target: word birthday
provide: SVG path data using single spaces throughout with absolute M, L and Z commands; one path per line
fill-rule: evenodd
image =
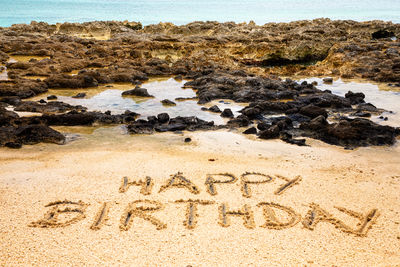
M 261 209 L 264 221 L 260 227 L 271 229 L 280 230 L 292 227 L 300 222 L 306 230 L 314 230 L 319 223 L 324 222 L 332 224 L 340 231 L 358 236 L 366 236 L 369 230 L 377 220 L 379 213 L 377 209 L 373 209 L 365 213 L 360 213 L 341 207 L 334 207 L 339 211 L 357 220 L 358 224 L 352 226 L 335 217 L 317 204 L 311 203 L 305 216 L 302 216 L 292 208 L 277 203 L 264 201 L 257 204 L 256 207 Z M 256 227 L 253 210 L 254 208 L 247 204 L 237 209 L 230 209 L 227 203 L 217 203 L 213 200 L 191 199 L 171 201 L 177 205 L 186 205 L 186 211 L 183 226 L 189 229 L 195 229 L 197 225 L 199 216 L 198 205 L 209 206 L 217 205 L 218 219 L 218 224 L 223 227 L 230 227 L 232 217 L 242 218 L 244 227 L 251 229 Z M 63 227 L 76 223 L 86 218 L 86 209 L 89 204 L 79 201 L 64 200 L 52 202 L 46 205 L 49 209 L 42 219 L 29 224 L 30 227 L 52 228 Z M 135 218 L 139 218 L 155 226 L 159 230 L 167 228 L 167 224 L 156 217 L 154 213 L 159 212 L 166 206 L 159 201 L 146 199 L 144 200 L 136 200 L 129 203 L 121 216 L 119 227 L 121 231 L 127 231 L 132 227 Z M 295 185 L 299 185 L 302 179 L 300 175 L 292 179 L 279 175 L 269 175 L 253 172 L 246 172 L 240 176 L 240 185 L 242 196 L 247 199 L 252 197 L 252 186 L 269 183 L 275 180 L 281 180 L 284 182 L 274 191 L 274 195 L 282 195 Z M 198 186 L 197 186 L 180 172 L 170 176 L 170 178 L 159 188 L 158 193 L 174 189 L 184 189 L 194 195 L 201 193 Z M 205 182 L 206 192 L 212 197 L 218 194 L 218 184 L 232 184 L 239 180 L 235 175 L 228 173 L 220 173 L 218 174 L 207 174 Z M 143 180 L 131 180 L 127 177 L 123 177 L 118 193 L 125 193 L 133 186 L 139 186 L 141 195 L 151 195 L 155 183 L 151 177 L 147 177 Z M 108 219 L 109 212 L 112 207 L 111 202 L 104 202 L 94 218 L 90 229 L 99 230 Z

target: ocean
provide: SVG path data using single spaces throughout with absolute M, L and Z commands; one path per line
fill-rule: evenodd
M 0 26 L 4 27 L 19 23 L 29 23 L 34 20 L 51 23 L 62 22 L 81 22 L 99 20 L 120 20 L 139 21 L 145 25 L 163 22 L 171 22 L 179 25 L 200 20 L 205 21 L 209 20 L 224 22 L 228 21 L 245 22 L 252 20 L 259 24 L 270 22 L 287 22 L 296 20 L 311 19 L 324 17 L 334 19 L 349 19 L 359 21 L 374 20 L 376 19 L 400 23 L 400 0 L 336 0 L 332 1 L 310 0 L 237 0 L 224 1 L 198 0 L 85 0 L 0 0 Z

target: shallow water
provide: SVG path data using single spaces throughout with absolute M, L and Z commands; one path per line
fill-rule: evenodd
M 9 79 L 8 76 L 7 70 L 5 69 L 1 71 L 0 72 L 0 81 L 5 81 Z
M 38 80 L 43 80 L 47 78 L 47 76 L 24 76 L 25 79 Z
M 239 111 L 247 104 L 237 103 L 230 100 L 215 100 L 209 103 L 202 105 L 197 104 L 197 100 L 193 100 L 177 101 L 176 98 L 189 98 L 196 97 L 195 91 L 190 88 L 183 88 L 186 81 L 178 81 L 174 79 L 161 78 L 159 79 L 154 78 L 143 84 L 142 87 L 148 89 L 149 94 L 154 96 L 154 98 L 148 98 L 128 96 L 121 96 L 122 92 L 135 88 L 131 83 L 118 83 L 103 85 L 94 88 L 76 89 L 64 89 L 50 90 L 44 94 L 33 97 L 28 100 L 36 100 L 45 99 L 49 95 L 56 95 L 59 101 L 65 102 L 74 105 L 81 105 L 88 108 L 89 111 L 110 111 L 114 114 L 121 114 L 128 110 L 141 114 L 141 118 L 146 118 L 149 116 L 155 116 L 160 113 L 167 112 L 171 117 L 182 116 L 196 116 L 201 119 L 211 121 L 218 125 L 224 124 L 229 120 L 221 117 L 220 114 L 201 110 L 202 107 L 210 107 L 215 104 L 222 110 L 229 107 L 236 116 L 240 115 Z M 377 107 L 386 110 L 383 114 L 377 115 L 372 115 L 371 120 L 382 125 L 388 125 L 396 127 L 400 127 L 400 88 L 396 87 L 390 87 L 385 84 L 373 83 L 369 81 L 359 80 L 352 80 L 334 79 L 332 84 L 324 83 L 322 78 L 305 78 L 297 81 L 318 82 L 317 88 L 324 90 L 330 90 L 335 94 L 343 96 L 349 91 L 358 92 L 363 92 L 366 96 L 365 101 L 373 104 Z M 32 59 L 41 60 L 47 58 L 38 56 L 20 56 L 11 56 L 9 62 L 27 62 Z M 176 106 L 165 106 L 159 101 L 168 99 L 176 103 Z M 0 80 L 8 80 L 7 70 L 0 73 Z M 86 93 L 86 97 L 82 98 L 72 98 L 79 93 Z M 30 113 L 19 112 L 19 116 L 31 116 L 36 114 Z M 25 78 L 34 79 L 42 79 L 45 77 L 37 76 L 25 77 Z M 380 116 L 387 117 L 387 121 L 383 120 Z M 74 75 L 79 71 L 74 71 L 69 74 Z
M 357 1 L 341 0 L 331 1 L 309 0 L 305 1 L 299 0 L 251 0 L 245 1 L 237 0 L 225 1 L 205 0 L 201 1 L 193 0 L 134 0 L 59 0 L 55 1 L 49 0 L 0 0 L 0 26 L 6 27 L 16 23 L 29 23 L 33 20 L 51 23 L 62 22 L 79 22 L 99 20 L 122 20 L 139 21 L 146 25 L 161 22 L 172 22 L 176 24 L 184 24 L 198 20 L 213 20 L 223 22 L 228 21 L 243 22 L 252 20 L 259 24 L 263 24 L 267 22 L 287 22 L 295 20 L 310 19 L 325 17 L 333 19 L 350 19 L 360 21 L 379 19 L 389 21 L 400 22 L 400 1 L 394 0 L 385 0 L 377 1 L 369 0 Z
M 53 94 L 58 96 L 58 101 L 65 102 L 74 105 L 81 105 L 86 107 L 91 111 L 99 111 L 104 112 L 109 110 L 114 114 L 121 114 L 128 110 L 141 114 L 142 119 L 151 116 L 155 116 L 160 113 L 167 112 L 171 117 L 182 116 L 196 116 L 201 119 L 209 121 L 214 121 L 215 124 L 222 124 L 226 123 L 227 119 L 222 118 L 219 114 L 201 110 L 202 107 L 209 107 L 215 104 L 222 110 L 226 108 L 230 108 L 236 117 L 241 113 L 237 112 L 242 109 L 245 105 L 236 103 L 230 100 L 217 100 L 205 105 L 201 105 L 197 104 L 197 100 L 190 100 L 178 101 L 174 99 L 179 97 L 186 98 L 196 97 L 195 91 L 189 88 L 182 88 L 186 81 L 178 81 L 171 78 L 169 79 L 154 79 L 143 84 L 142 87 L 147 89 L 150 95 L 154 95 L 154 98 L 150 98 L 127 96 L 121 96 L 123 91 L 133 89 L 133 85 L 129 83 L 124 83 L 104 85 L 94 88 L 78 89 L 51 90 L 44 95 L 36 96 L 30 100 L 35 100 L 44 99 L 49 95 Z M 160 101 L 168 99 L 176 103 L 176 106 L 164 106 Z M 72 98 L 78 93 L 84 92 L 87 94 L 85 98 Z
M 39 61 L 50 57 L 44 56 L 40 56 L 20 55 L 9 55 L 10 57 L 8 61 L 9 63 L 22 62 L 28 62 L 33 59 Z M 0 81 L 5 81 L 9 80 L 9 79 L 6 66 L 1 66 L 0 64 L 0 67 L 4 67 L 4 71 L 0 71 Z M 33 79 L 44 79 L 44 77 L 40 76 L 27 76 L 24 78 Z
M 141 118 L 146 118 L 149 116 L 155 116 L 160 113 L 167 112 L 171 117 L 182 116 L 196 116 L 201 119 L 209 121 L 214 121 L 217 125 L 226 123 L 227 119 L 220 117 L 220 114 L 201 110 L 202 107 L 210 107 L 215 104 L 222 110 L 226 108 L 230 108 L 236 116 L 240 115 L 239 111 L 247 105 L 244 103 L 236 103 L 230 100 L 215 100 L 209 103 L 202 105 L 197 104 L 197 100 L 190 100 L 178 101 L 174 99 L 179 97 L 186 98 L 196 97 L 195 91 L 189 88 L 183 88 L 185 81 L 178 81 L 171 78 L 165 79 L 152 79 L 148 82 L 144 83 L 142 87 L 148 89 L 149 94 L 154 96 L 154 98 L 150 98 L 127 96 L 121 96 L 122 92 L 135 88 L 131 83 L 116 83 L 107 85 L 103 85 L 95 88 L 75 89 L 64 89 L 50 90 L 46 93 L 28 100 L 36 100 L 45 99 L 49 95 L 54 95 L 58 96 L 57 101 L 61 101 L 74 105 L 81 105 L 87 107 L 89 111 L 99 111 L 104 112 L 109 110 L 114 114 L 121 114 L 128 110 L 141 114 Z M 337 79 L 331 84 L 327 84 L 323 83 L 322 78 L 305 78 L 297 81 L 318 82 L 317 88 L 324 90 L 330 90 L 335 94 L 343 96 L 349 91 L 358 92 L 363 92 L 366 96 L 365 101 L 373 104 L 377 107 L 387 111 L 379 115 L 373 114 L 370 119 L 375 122 L 384 125 L 390 125 L 396 127 L 400 127 L 400 91 L 396 91 L 395 87 L 388 87 L 381 84 L 375 84 L 365 81 L 356 81 Z M 176 106 L 165 106 L 159 101 L 168 99 L 176 103 Z M 82 98 L 72 98 L 79 93 L 86 93 L 86 97 Z M 387 117 L 387 122 L 380 118 L 380 116 Z M 19 115 L 31 115 L 22 113 Z
M 25 55 L 10 55 L 9 63 L 10 61 L 11 63 L 18 62 L 29 62 L 31 60 L 37 60 L 39 61 L 44 59 L 51 58 L 47 56 L 43 56 Z

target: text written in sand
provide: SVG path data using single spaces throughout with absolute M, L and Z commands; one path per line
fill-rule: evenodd
M 292 188 L 301 184 L 302 176 L 290 178 L 279 175 L 269 175 L 257 172 L 248 172 L 241 174 L 239 179 L 234 174 L 226 173 L 210 174 L 206 175 L 204 184 L 207 197 L 201 198 L 195 196 L 200 194 L 201 189 L 182 173 L 179 172 L 170 176 L 158 189 L 157 194 L 162 195 L 165 191 L 175 190 L 177 194 L 181 189 L 193 195 L 193 198 L 183 199 L 172 199 L 164 202 L 154 199 L 137 199 L 127 203 L 124 211 L 120 214 L 119 227 L 121 231 L 127 231 L 136 223 L 147 223 L 154 225 L 155 229 L 160 230 L 168 228 L 168 223 L 157 217 L 167 205 L 174 205 L 178 210 L 182 205 L 185 209 L 182 227 L 192 230 L 198 226 L 200 217 L 211 218 L 210 213 L 216 213 L 218 219 L 213 223 L 217 223 L 222 227 L 229 227 L 233 218 L 238 218 L 246 228 L 251 229 L 258 227 L 276 230 L 281 230 L 294 227 L 299 223 L 306 230 L 313 230 L 322 222 L 334 225 L 339 231 L 361 237 L 366 236 L 380 214 L 376 208 L 363 213 L 354 211 L 343 207 L 334 207 L 336 211 L 348 217 L 350 220 L 340 219 L 315 203 L 307 204 L 307 211 L 303 216 L 293 207 L 262 199 L 256 204 L 244 203 L 240 206 L 233 208 L 226 202 L 219 202 L 215 200 L 220 190 L 226 190 L 228 184 L 236 184 L 240 186 L 241 197 L 244 200 L 253 198 L 253 191 L 258 186 L 269 184 L 274 187 L 275 198 L 284 197 Z M 32 227 L 51 228 L 64 227 L 85 220 L 88 204 L 81 201 L 74 201 L 64 200 L 52 202 L 46 205 L 48 209 L 42 219 L 28 224 Z M 119 189 L 119 193 L 124 194 L 129 191 L 131 187 L 138 187 L 140 195 L 149 196 L 153 194 L 155 182 L 150 176 L 143 179 L 131 179 L 123 176 Z M 110 211 L 117 203 L 108 200 L 100 205 L 96 214 L 92 219 L 91 230 L 101 230 L 108 219 Z M 255 220 L 254 211 L 260 211 L 263 221 L 257 225 Z M 205 207 L 204 212 L 199 212 L 199 206 Z

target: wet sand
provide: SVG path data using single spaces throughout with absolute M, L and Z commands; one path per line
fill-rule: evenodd
M 141 266 L 158 265 L 195 266 L 228 265 L 232 266 L 247 265 L 315 265 L 336 266 L 373 265 L 387 266 L 400 264 L 400 147 L 373 147 L 347 150 L 312 140 L 307 141 L 312 147 L 298 147 L 278 141 L 257 141 L 234 132 L 223 131 L 176 134 L 167 133 L 148 136 L 124 136 L 122 128 L 93 128 L 88 132 L 82 127 L 79 139 L 62 146 L 45 144 L 26 146 L 19 150 L 0 148 L 0 265 L 130 265 Z M 265 223 L 260 202 L 272 202 L 292 208 L 304 221 L 311 204 L 315 203 L 335 217 L 353 228 L 357 228 L 357 220 L 334 208 L 341 207 L 365 214 L 374 209 L 380 214 L 365 236 L 346 233 L 328 222 L 319 222 L 311 232 L 300 222 L 286 229 L 279 230 L 260 227 Z M 44 206 L 51 202 L 65 199 L 89 204 L 85 212 L 86 218 L 71 225 L 59 228 L 35 228 L 27 225 L 42 218 L 49 209 Z M 158 201 L 166 207 L 162 210 L 155 211 L 152 215 L 167 225 L 166 229 L 158 230 L 152 223 L 135 217 L 129 231 L 120 230 L 121 218 L 129 202 L 146 199 Z M 220 226 L 218 207 L 227 202 L 229 210 L 238 210 L 246 203 L 254 213 L 254 229 L 245 228 L 241 217 L 231 217 L 231 226 L 225 227 Z M 240 175 L 246 172 L 256 172 L 274 176 L 273 182 L 251 186 L 251 198 L 242 197 Z M 197 225 L 191 230 L 184 226 L 186 206 L 175 200 L 196 199 L 214 201 L 212 205 L 198 205 Z M 159 189 L 176 172 L 180 172 L 198 187 L 200 194 L 193 194 L 184 188 L 171 188 L 159 193 Z M 235 175 L 239 180 L 232 184 L 216 184 L 217 195 L 213 196 L 206 191 L 205 181 L 208 173 L 227 173 Z M 141 195 L 139 186 L 132 186 L 124 193 L 118 192 L 123 176 L 138 180 L 149 176 L 155 181 L 150 195 Z M 105 201 L 109 202 L 108 220 L 97 231 L 89 229 Z M 285 182 L 274 175 L 280 175 L 291 179 L 301 174 L 302 180 L 279 195 L 273 193 Z M 279 210 L 275 210 L 279 219 L 285 221 L 288 217 Z M 80 131 L 78 126 L 73 130 L 63 127 L 63 132 Z M 184 143 L 185 137 L 192 137 L 192 142 Z

